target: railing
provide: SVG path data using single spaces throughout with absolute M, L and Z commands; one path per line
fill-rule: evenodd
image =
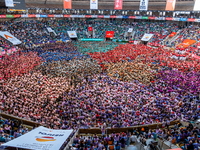
M 162 127 L 162 123 L 158 123 L 154 124 L 144 125 L 139 125 L 130 127 L 122 128 L 107 128 L 106 130 L 107 134 L 115 133 L 126 132 L 127 130 L 131 132 L 133 132 L 134 129 L 141 128 L 156 129 L 157 127 L 161 128 Z M 89 129 L 79 129 L 79 132 L 84 134 L 88 133 L 93 134 L 97 133 L 95 134 L 101 134 L 102 132 L 100 128 L 91 128 Z M 170 125 L 173 125 L 180 122 L 179 120 L 174 120 L 176 121 L 172 121 L 171 120 Z

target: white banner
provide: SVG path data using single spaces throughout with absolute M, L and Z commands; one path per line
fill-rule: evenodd
M 129 28 L 128 32 L 131 33 L 133 32 L 133 28 Z
M 141 40 L 144 41 L 149 41 L 153 36 L 153 34 L 147 34 L 145 33 Z
M 72 38 L 77 38 L 77 36 L 76 31 L 67 31 L 69 37 Z
M 49 27 L 47 27 L 48 32 L 53 32 L 53 29 Z
M 200 11 L 200 0 L 196 0 L 195 3 L 193 10 L 194 11 Z
M 0 31 L 0 36 L 1 36 L 6 40 L 10 42 L 14 45 L 18 45 L 22 43 L 22 42 L 8 32 L 6 31 Z
M 13 0 L 5 0 L 5 6 L 8 7 L 14 7 Z
M 90 0 L 90 9 L 98 9 L 98 0 Z
M 139 10 L 143 10 L 147 11 L 148 9 L 148 0 L 140 0 L 140 6 Z
M 59 150 L 62 145 L 70 135 L 71 134 L 73 130 L 55 130 L 49 129 L 41 126 L 23 135 L 8 142 L 4 144 L 1 145 L 4 146 L 14 147 L 26 149 L 43 150 Z
M 47 30 L 50 34 L 50 32 L 54 33 L 55 36 L 57 36 L 57 35 L 53 29 L 49 27 L 47 27 Z

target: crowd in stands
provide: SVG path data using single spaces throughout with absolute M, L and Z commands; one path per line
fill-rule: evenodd
M 79 38 L 88 38 L 84 32 L 88 27 L 86 21 L 52 20 L 50 21 L 32 21 L 12 23 L 8 22 L 3 22 L 1 28 L 10 32 L 22 41 L 25 46 L 20 51 L 9 56 L 5 55 L 0 60 L 0 109 L 8 114 L 26 119 L 31 120 L 53 129 L 74 129 L 74 132 L 79 128 L 101 127 L 104 134 L 106 128 L 115 128 L 158 123 L 162 123 L 164 126 L 175 120 L 194 121 L 199 119 L 200 111 L 199 105 L 200 101 L 200 64 L 199 60 L 186 53 L 182 54 L 181 49 L 172 50 L 160 47 L 155 48 L 140 44 L 118 44 L 111 42 L 66 42 L 67 30 L 76 30 Z M 96 31 L 96 36 L 103 39 L 106 30 L 116 30 L 116 38 L 122 38 L 125 30 L 132 26 L 137 28 L 134 41 L 145 33 L 153 33 L 156 28 L 156 33 L 151 42 L 160 42 L 166 38 L 171 32 L 175 32 L 179 29 L 175 24 L 165 23 L 134 23 L 113 21 L 111 22 L 105 21 L 99 22 L 97 21 L 93 24 Z M 98 137 L 96 136 L 84 138 L 78 136 L 73 144 L 79 149 L 86 148 L 95 149 L 95 147 L 102 149 L 107 147 L 112 138 L 112 144 L 119 148 L 129 145 L 132 133 L 123 133 Z M 171 141 L 177 134 L 178 129 L 174 130 L 175 134 L 167 131 L 158 129 L 158 131 L 147 131 L 155 137 L 155 133 Z M 49 36 L 45 28 L 51 26 L 55 31 L 58 36 Z M 4 123 L 3 132 L 9 136 L 6 130 L 12 128 L 11 121 L 8 121 L 10 124 Z M 140 140 L 145 143 L 145 138 L 150 136 L 143 132 Z M 194 134 L 185 136 L 191 145 L 190 139 Z M 22 130 L 17 130 L 17 134 L 22 135 Z M 2 47 L 9 43 L 1 42 Z M 138 135 L 137 130 L 133 136 Z M 188 129 L 187 133 L 193 131 Z M 13 47 L 9 45 L 8 49 Z M 163 136 L 166 134 L 171 136 Z M 192 144 L 196 142 L 192 140 Z

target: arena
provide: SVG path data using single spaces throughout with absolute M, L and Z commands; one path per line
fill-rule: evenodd
M 185 150 L 200 150 L 200 119 L 200 25 L 200 0 L 64 0 L 3 0 L 0 4 L 0 110 L 0 149 L 25 150 L 29 149 L 40 150 L 164 150 L 168 149 Z

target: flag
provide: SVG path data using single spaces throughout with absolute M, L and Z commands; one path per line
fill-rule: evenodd
M 120 9 L 121 11 L 122 7 L 123 0 L 115 0 L 115 9 Z
M 71 0 L 63 0 L 64 5 L 64 9 L 71 9 L 72 8 L 71 4 Z
M 174 11 L 175 7 L 176 0 L 167 0 L 166 7 L 166 9 L 164 10 L 170 11 Z

